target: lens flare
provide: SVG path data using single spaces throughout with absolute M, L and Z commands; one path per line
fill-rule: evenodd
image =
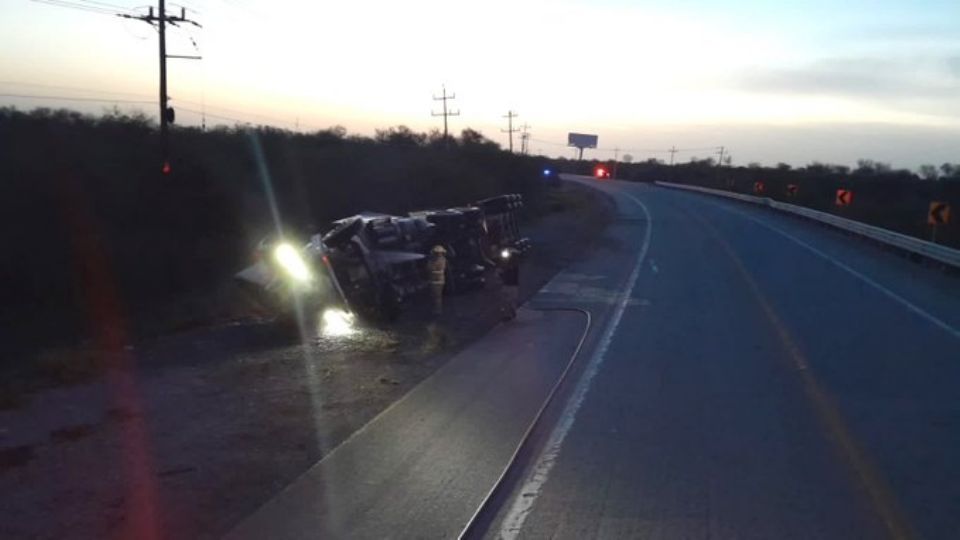
M 309 281 L 311 277 L 310 271 L 298 251 L 292 245 L 285 243 L 281 243 L 275 248 L 274 255 L 275 259 L 280 266 L 293 278 L 300 281 Z

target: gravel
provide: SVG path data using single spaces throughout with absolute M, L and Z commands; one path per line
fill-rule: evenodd
M 471 342 L 499 323 L 495 278 L 486 289 L 447 299 L 444 316 L 435 322 L 423 306 L 412 308 L 393 326 L 363 328 L 352 336 L 311 340 L 305 344 L 267 323 L 239 322 L 158 338 L 134 345 L 97 377 L 80 384 L 36 387 L 0 411 L 0 538 L 218 538 Z M 612 203 L 600 193 L 579 186 L 565 186 L 552 195 L 549 212 L 524 227 L 536 246 L 522 269 L 521 298 L 529 297 L 576 256 L 590 249 L 610 219 Z

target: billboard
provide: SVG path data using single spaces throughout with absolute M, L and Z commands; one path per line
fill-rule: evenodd
M 574 133 L 568 133 L 568 146 L 580 148 L 596 148 L 598 141 L 598 135 Z

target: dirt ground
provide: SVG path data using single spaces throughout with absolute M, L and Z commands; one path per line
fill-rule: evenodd
M 0 405 L 0 538 L 212 538 L 220 536 L 463 348 L 499 323 L 495 278 L 485 289 L 447 299 L 445 316 L 434 322 L 423 306 L 412 307 L 394 326 L 362 329 L 352 336 L 311 340 L 304 343 L 270 325 L 253 321 L 237 322 L 154 339 L 132 346 L 103 373 L 80 384 L 39 387 Z M 554 210 L 524 227 L 535 246 L 521 273 L 521 298 L 529 297 L 575 257 L 588 250 L 608 222 L 612 204 L 600 193 L 577 186 L 564 186 L 550 198 Z

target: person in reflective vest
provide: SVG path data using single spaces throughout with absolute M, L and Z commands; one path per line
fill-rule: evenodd
M 433 304 L 433 311 L 435 315 L 440 315 L 442 312 L 443 290 L 445 285 L 446 267 L 447 263 L 446 258 L 446 250 L 442 246 L 438 245 L 431 250 L 431 255 L 428 264 L 431 293 Z
M 511 320 L 515 318 L 517 313 L 517 305 L 519 294 L 519 251 L 513 248 L 503 248 L 499 254 L 498 268 L 501 284 L 501 315 L 504 320 Z

